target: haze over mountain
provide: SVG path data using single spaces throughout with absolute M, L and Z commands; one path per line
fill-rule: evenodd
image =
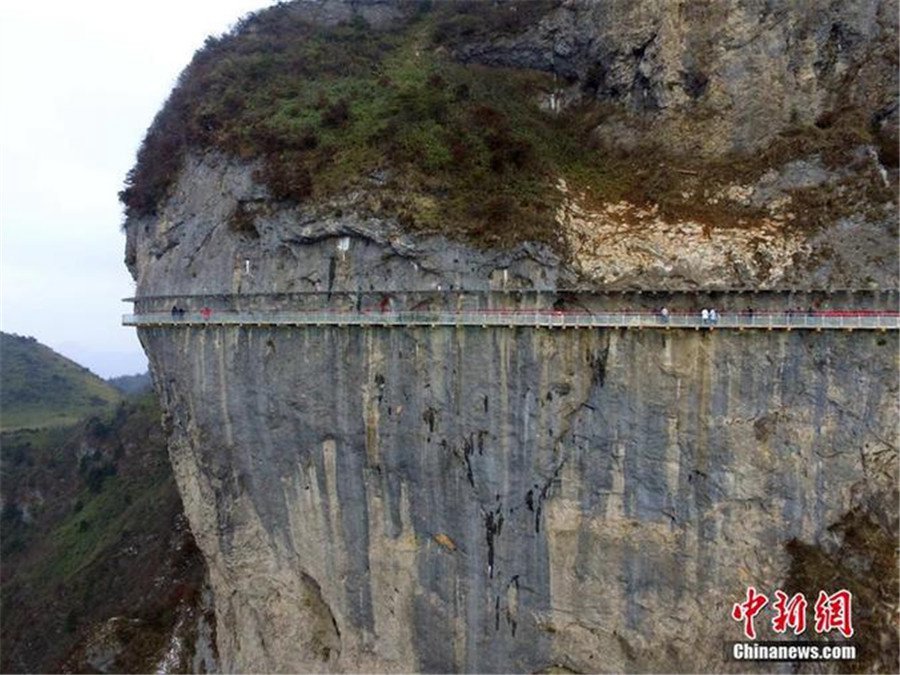
M 150 374 L 145 372 L 140 374 L 130 375 L 124 375 L 107 379 L 108 383 L 124 394 L 136 394 L 148 391 L 152 388 L 152 380 Z

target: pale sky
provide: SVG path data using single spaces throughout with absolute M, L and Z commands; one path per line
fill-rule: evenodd
M 184 67 L 209 34 L 221 34 L 245 13 L 273 3 L 267 0 L 123 0 L 102 2 L 98 0 L 0 0 L 0 331 L 32 336 L 104 377 L 142 372 L 148 367 L 133 328 L 121 327 L 119 318 L 131 308 L 120 299 L 133 294 L 134 285 L 124 265 L 124 237 L 120 228 L 123 218 L 117 195 L 145 132 Z

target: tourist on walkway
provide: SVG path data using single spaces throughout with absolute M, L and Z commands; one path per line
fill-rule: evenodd
M 704 325 L 708 324 L 709 320 L 709 311 L 706 307 L 701 310 L 701 321 L 703 325 Z

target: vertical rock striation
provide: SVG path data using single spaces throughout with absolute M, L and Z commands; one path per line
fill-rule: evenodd
M 783 544 L 794 538 L 813 543 L 860 500 L 891 487 L 896 448 L 889 441 L 897 424 L 896 339 L 864 334 L 636 332 L 521 329 L 162 328 L 141 330 L 172 424 L 171 454 L 188 513 L 209 566 L 217 601 L 219 650 L 226 670 L 352 669 L 501 672 L 538 670 L 557 663 L 576 670 L 719 666 L 719 640 L 694 641 L 695 634 L 726 639 L 729 603 L 748 584 L 776 587 L 788 568 Z

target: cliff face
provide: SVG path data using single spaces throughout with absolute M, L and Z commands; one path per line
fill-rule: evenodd
M 854 558 L 831 569 L 866 600 L 857 611 L 877 642 L 870 665 L 889 667 L 897 646 L 878 584 L 896 584 L 897 499 L 898 343 L 896 333 L 570 331 L 518 328 L 184 328 L 140 328 L 170 432 L 170 454 L 188 518 L 208 565 L 216 604 L 218 653 L 224 670 L 353 670 L 498 671 L 668 669 L 722 670 L 722 642 L 740 635 L 728 612 L 748 586 L 805 590 L 795 571 L 814 550 L 822 562 L 855 545 Z M 710 225 L 689 214 L 623 200 L 603 200 L 554 176 L 560 202 L 549 220 L 556 241 L 511 237 L 501 248 L 451 232 L 426 231 L 370 204 L 389 178 L 369 173 L 340 195 L 303 204 L 274 198 L 262 158 L 235 158 L 216 148 L 194 147 L 152 212 L 134 212 L 127 223 L 127 262 L 137 281 L 138 310 L 168 310 L 173 301 L 152 296 L 209 295 L 176 303 L 220 309 L 254 306 L 256 294 L 322 291 L 339 307 L 360 291 L 566 287 L 589 280 L 606 288 L 896 286 L 895 201 L 881 190 L 897 176 L 866 143 L 853 143 L 853 163 L 833 166 L 817 151 L 724 177 L 713 195 L 695 184 L 687 201 L 731 200 L 754 217 Z M 682 96 L 666 85 L 680 60 L 702 90 L 728 97 L 727 82 L 766 64 L 739 37 L 818 53 L 834 15 L 849 11 L 873 35 L 885 11 L 879 3 L 859 3 L 820 14 L 763 12 L 740 4 L 722 22 L 685 20 L 680 41 L 670 41 L 675 5 L 567 3 L 544 11 L 532 27 L 503 22 L 492 40 L 447 18 L 445 48 L 462 60 L 570 71 L 575 88 L 550 93 L 565 97 L 608 94 L 629 129 L 650 108 L 663 124 Z M 775 127 L 742 112 L 710 102 L 726 121 L 711 121 L 710 153 L 723 155 L 725 146 L 764 145 Z M 657 108 L 612 96 L 632 39 L 646 44 L 644 61 L 669 64 L 647 71 Z M 866 205 L 850 213 L 828 207 L 816 227 L 790 228 L 809 190 L 825 186 Z M 821 72 L 883 56 L 876 39 L 858 51 L 839 49 Z M 363 3 L 371 24 L 405 20 L 401 4 Z M 851 522 L 881 533 L 887 553 L 859 544 L 848 528 Z M 688 64 L 703 61 L 691 45 L 713 44 L 706 86 Z M 833 82 L 824 76 L 805 93 L 827 109 Z M 339 21 L 348 4 L 315 5 L 322 23 Z M 608 68 L 592 90 L 584 88 L 590 58 Z M 811 55 L 796 72 L 816 72 Z M 442 204 L 438 189 L 423 208 Z M 708 33 L 716 24 L 731 37 Z
M 770 589 L 783 584 L 792 560 L 783 545 L 795 538 L 810 544 L 833 545 L 829 527 L 860 508 L 894 534 L 896 448 L 897 342 L 895 334 L 569 331 L 530 329 L 309 329 L 225 328 L 140 330 L 171 429 L 170 453 L 191 525 L 208 563 L 216 600 L 218 648 L 225 670 L 356 669 L 533 671 L 559 664 L 577 671 L 635 668 L 722 668 L 720 641 L 736 634 L 727 611 L 748 583 Z M 128 233 L 141 295 L 199 293 L 251 294 L 278 291 L 488 287 L 500 270 L 525 287 L 553 287 L 560 273 L 557 259 L 536 247 L 498 253 L 470 250 L 442 239 L 405 237 L 377 220 L 321 218 L 285 211 L 257 219 L 258 236 L 236 233 L 227 224 L 228 196 L 253 189 L 249 171 L 211 158 L 191 169 L 159 221 L 132 224 Z
M 171 455 L 195 534 L 208 562 L 216 600 L 218 645 L 224 669 L 248 671 L 342 669 L 532 672 L 558 664 L 576 671 L 677 668 L 721 670 L 721 642 L 739 635 L 727 613 L 749 583 L 765 590 L 783 586 L 790 560 L 783 546 L 794 537 L 809 544 L 829 539 L 828 527 L 876 496 L 889 531 L 897 531 L 889 489 L 895 479 L 896 339 L 851 335 L 570 332 L 563 335 L 534 330 L 274 330 L 249 328 L 142 332 L 172 422 Z
M 720 668 L 720 641 L 737 634 L 727 620 L 730 605 L 748 584 L 770 589 L 782 584 L 790 561 L 782 545 L 794 538 L 815 543 L 834 522 L 892 482 L 895 458 L 889 441 L 896 425 L 896 339 L 879 345 L 877 336 L 780 334 L 720 335 L 596 332 L 551 333 L 527 330 L 228 330 L 144 331 L 156 373 L 164 373 L 163 397 L 173 423 L 172 457 L 198 541 L 207 558 L 216 595 L 219 648 L 225 670 L 356 669 L 535 671 L 558 663 L 573 669 Z
M 150 129 L 122 194 L 132 222 L 161 219 L 163 228 L 182 225 L 202 200 L 211 200 L 212 181 L 223 181 L 222 204 L 203 205 L 251 236 L 266 222 L 296 229 L 289 202 L 304 204 L 300 218 L 336 221 L 351 213 L 391 236 L 434 235 L 482 249 L 510 251 L 526 243 L 554 252 L 569 275 L 605 287 L 895 288 L 897 284 L 897 2 L 790 3 L 780 8 L 763 2 L 717 3 L 474 2 L 429 4 L 331 1 L 283 4 L 243 21 L 233 34 L 209 41 L 188 68 Z M 184 180 L 201 182 L 206 188 L 184 197 Z M 230 169 L 223 167 L 222 157 L 236 158 Z M 458 273 L 441 265 L 440 274 Z

